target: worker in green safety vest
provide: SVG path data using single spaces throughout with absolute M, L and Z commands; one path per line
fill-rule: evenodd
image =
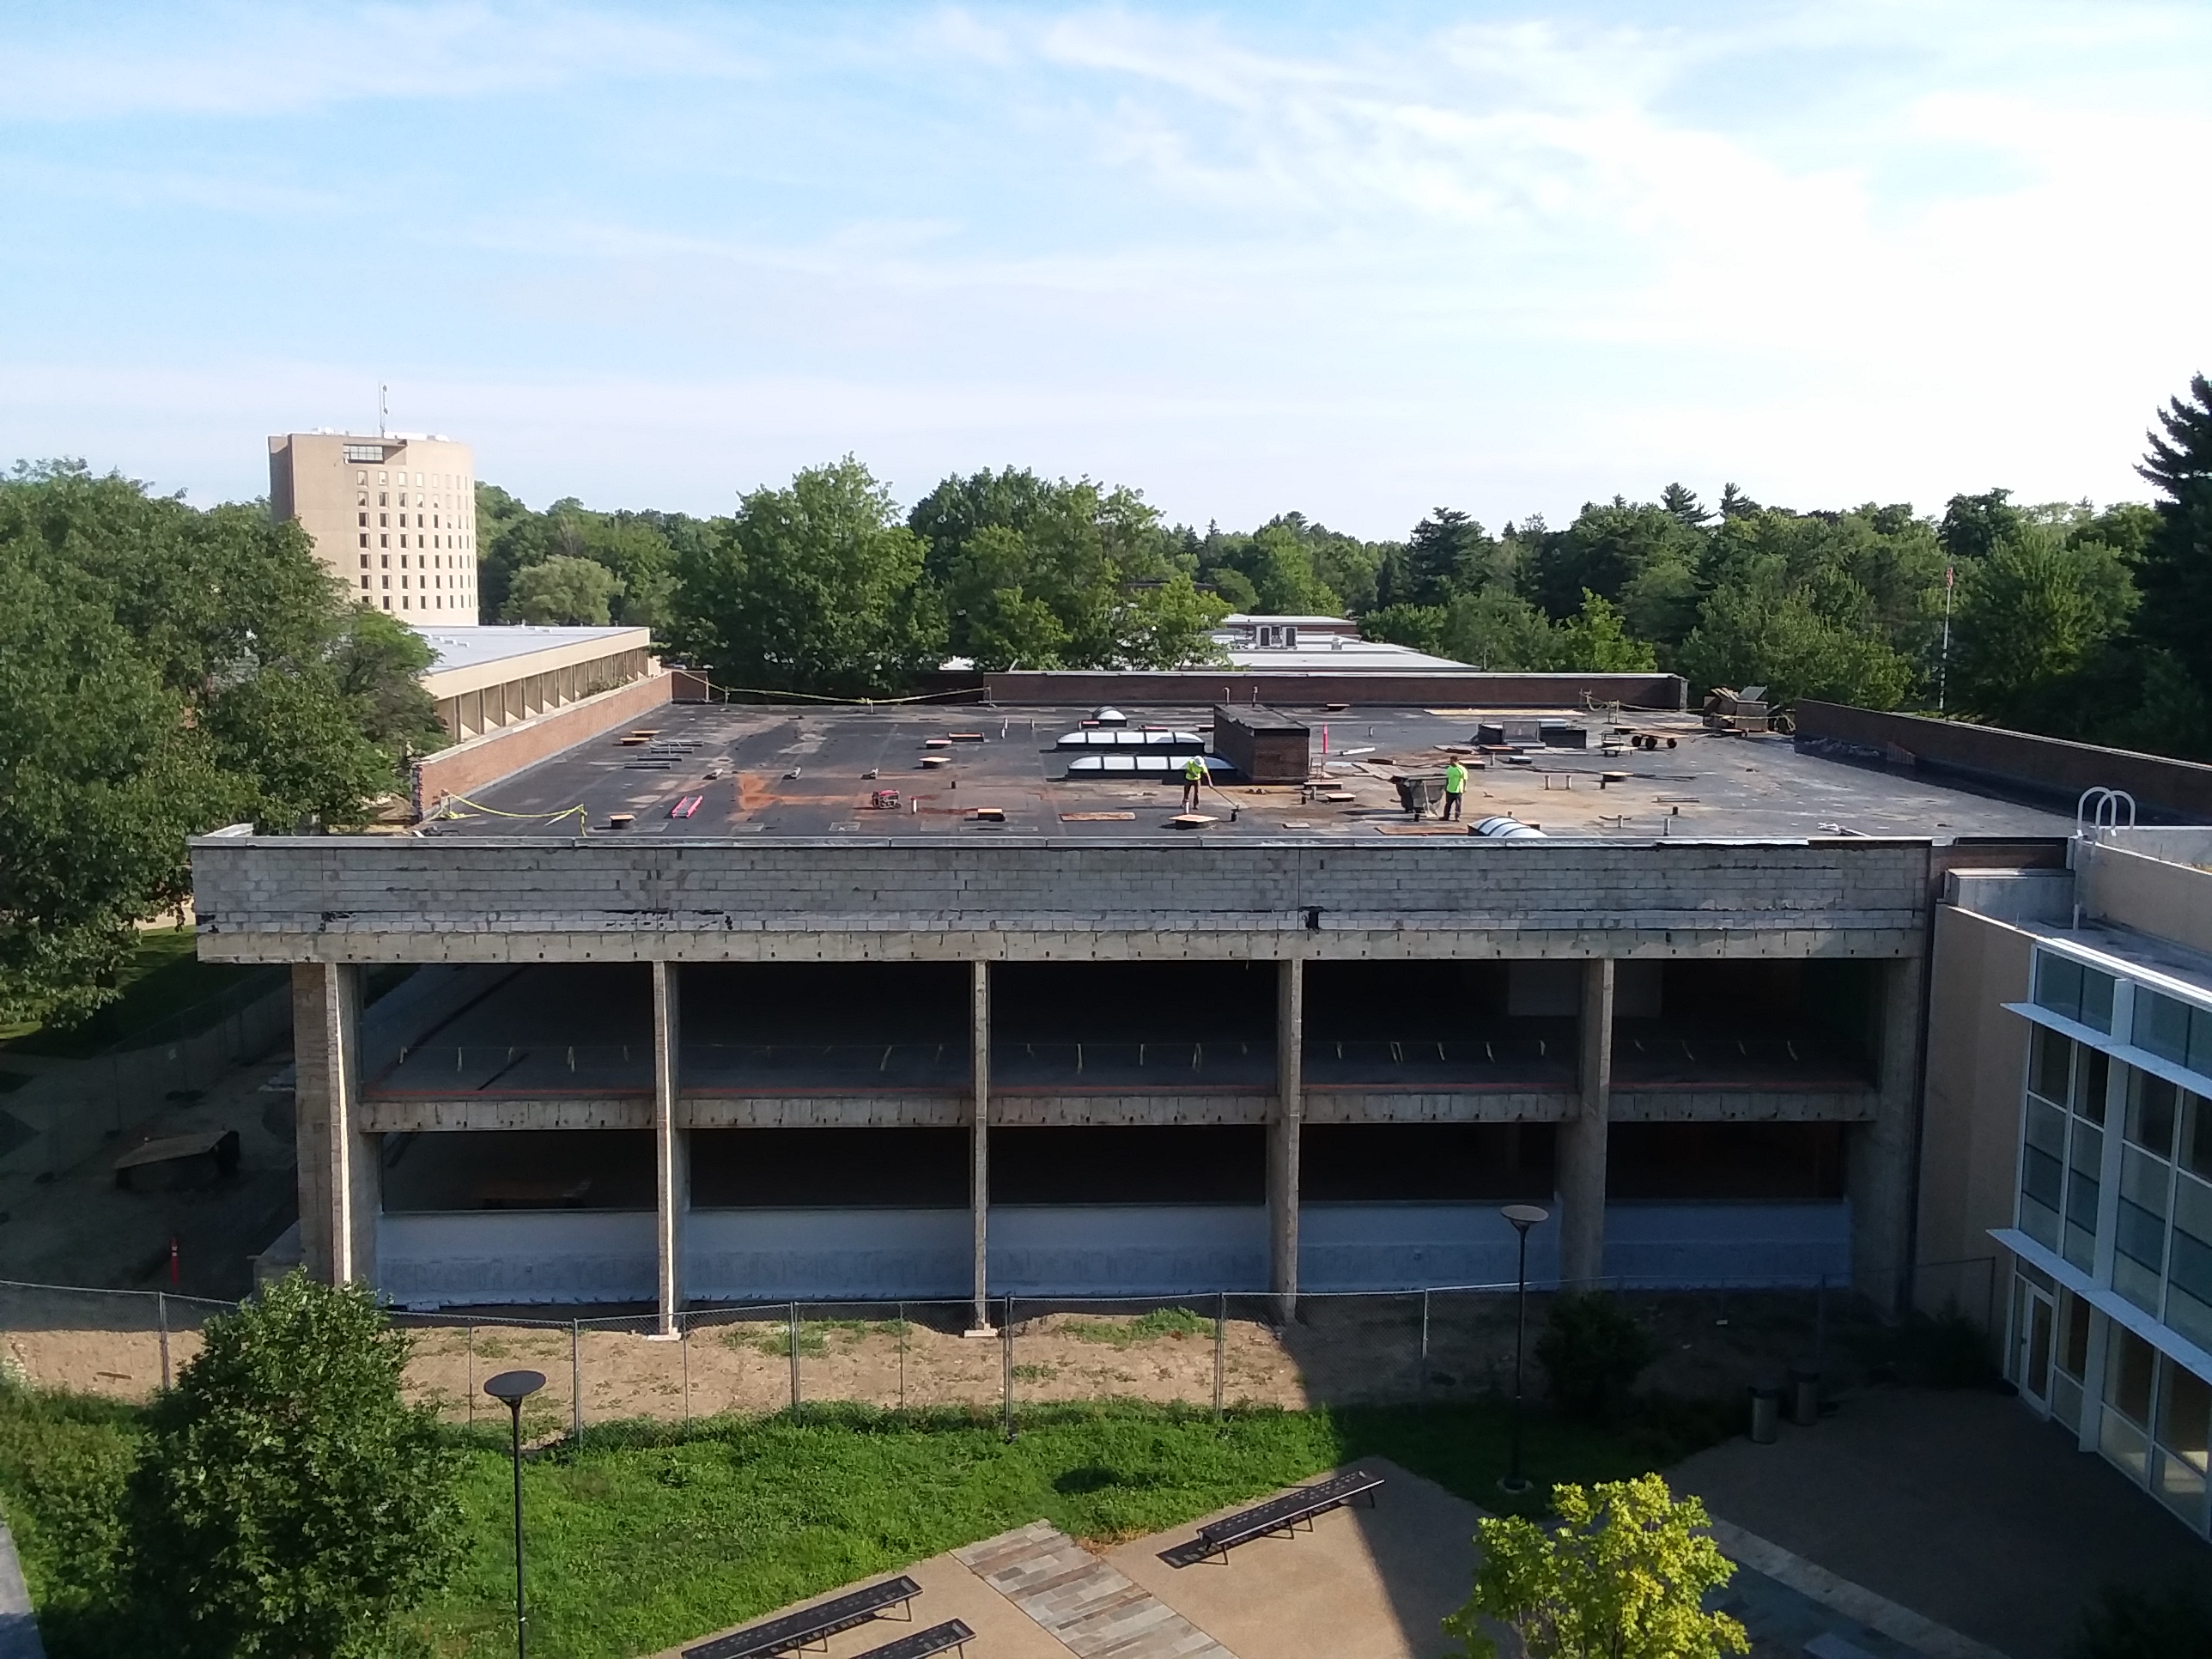
M 1199 805 L 1200 786 L 1206 776 L 1206 769 L 1202 757 L 1194 755 L 1187 759 L 1182 770 L 1183 786 L 1182 811 L 1194 811 Z
M 1444 771 L 1444 799 L 1441 817 L 1446 821 L 1461 818 L 1468 775 L 1466 768 L 1455 757 L 1448 763 Z

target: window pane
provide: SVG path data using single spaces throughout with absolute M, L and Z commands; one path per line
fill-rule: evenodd
M 2106 1052 L 2085 1047 L 2079 1049 L 2075 1110 L 2089 1121 L 2100 1125 L 2105 1121 L 2111 1059 Z
M 2083 969 L 2080 1018 L 2082 1023 L 2102 1031 L 2110 1032 L 2112 1020 L 2114 981 L 2112 976 L 2090 969 Z
M 2201 1474 L 2207 1470 L 2208 1438 L 2212 1437 L 2212 1385 L 2168 1358 L 2162 1362 L 2158 1414 L 2154 1436 L 2167 1450 L 2179 1455 Z
M 2209 1182 L 2212 1182 L 2212 1103 L 2193 1094 L 2184 1093 L 2181 1142 L 2178 1160 L 2184 1169 Z
M 2037 961 L 2035 1001 L 2040 1006 L 2069 1018 L 2078 1018 L 2081 1009 L 2083 969 L 2079 963 L 2055 955 L 2039 953 Z
M 2031 1093 L 2055 1103 L 2065 1103 L 2069 1097 L 2069 1087 L 2074 1043 L 2063 1036 L 2043 1027 L 2036 1027 L 2032 1041 L 2028 1085 Z
M 2136 1045 L 2176 1064 L 2186 1064 L 2191 1012 L 2186 1005 L 2157 993 L 2138 988 L 2135 1000 L 2134 1040 Z
M 2131 1075 L 2126 1135 L 2128 1140 L 2164 1159 L 2172 1157 L 2179 1092 L 2172 1083 L 2138 1071 Z
M 2126 1422 L 2117 1411 L 2108 1406 L 2104 1413 L 2099 1446 L 2106 1458 L 2130 1474 L 2140 1483 L 2147 1478 L 2148 1444 L 2142 1430 Z
M 2154 1352 L 2143 1339 L 2116 1324 L 2112 1328 L 2106 1388 L 2107 1403 L 2138 1426 L 2148 1427 L 2155 1362 Z
M 2059 1370 L 2078 1380 L 2086 1376 L 2092 1310 L 2088 1301 L 2073 1292 L 2063 1290 L 2059 1292 L 2060 1320 Z

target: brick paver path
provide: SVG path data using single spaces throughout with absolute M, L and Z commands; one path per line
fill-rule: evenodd
M 1224 1647 L 1120 1572 L 1042 1521 L 956 1551 L 955 1557 L 1081 1659 L 1236 1659 Z

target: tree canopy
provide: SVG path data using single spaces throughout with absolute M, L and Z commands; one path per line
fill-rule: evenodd
M 346 602 L 299 530 L 247 505 L 198 511 L 126 479 L 61 463 L 18 467 L 0 490 L 0 1019 L 76 1018 L 104 1000 L 131 946 L 135 923 L 177 905 L 189 892 L 185 837 L 240 819 L 280 830 L 356 821 L 374 798 L 398 787 L 400 763 L 444 739 L 414 676 L 428 652 L 410 631 Z

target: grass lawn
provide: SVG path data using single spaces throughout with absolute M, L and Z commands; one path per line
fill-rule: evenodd
M 194 953 L 197 930 L 188 927 L 142 931 L 134 955 L 118 985 L 121 994 L 77 1026 L 0 1025 L 0 1051 L 64 1058 L 83 1058 L 99 1052 L 118 1041 L 162 1024 L 242 984 L 282 982 L 282 969 L 198 962 Z M 207 1023 L 211 1024 L 221 1011 L 210 1008 Z M 163 1036 L 191 1033 L 164 1030 Z
M 1367 1454 L 1382 1454 L 1488 1507 L 1507 1463 L 1508 1414 L 1498 1403 L 1235 1413 L 1219 1426 L 1206 1413 L 1141 1405 L 1045 1408 L 1024 1414 L 1010 1445 L 993 1418 L 817 1407 L 764 1419 L 723 1419 L 682 1432 L 638 1426 L 630 1443 L 551 1450 L 530 1460 L 525 1473 L 533 1652 L 556 1659 L 647 1654 L 841 1584 L 1042 1517 L 1079 1538 L 1111 1540 L 1164 1528 Z M 90 1659 L 105 1638 L 84 1577 L 117 1526 L 114 1504 L 137 1419 L 125 1407 L 0 1392 L 0 1498 L 16 1534 L 52 1659 Z M 483 1436 L 470 1441 L 464 1492 L 475 1547 L 461 1577 L 410 1622 L 428 1651 L 453 1659 L 512 1651 L 511 1475 L 504 1443 Z M 1715 1434 L 1707 1419 L 1692 1413 L 1670 1434 L 1607 1435 L 1530 1413 L 1527 1466 L 1538 1482 L 1615 1478 L 1662 1465 Z

